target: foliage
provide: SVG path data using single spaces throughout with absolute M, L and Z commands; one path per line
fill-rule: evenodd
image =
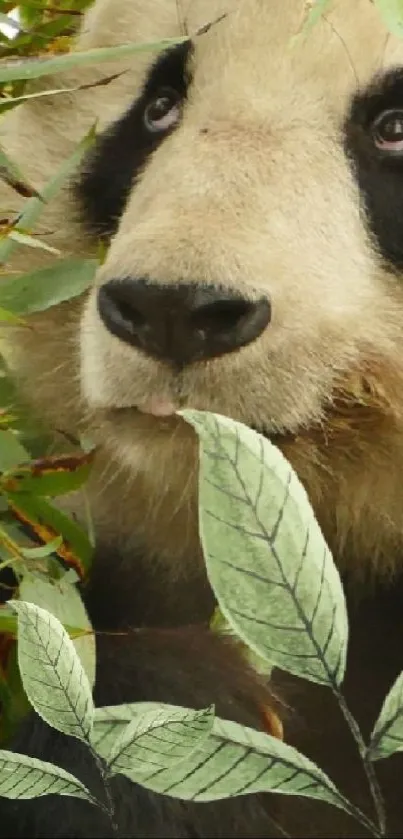
M 92 542 L 90 536 L 56 506 L 53 499 L 70 492 L 84 492 L 93 456 L 79 441 L 63 441 L 55 455 L 52 441 L 28 416 L 2 361 L 0 375 L 0 571 L 10 566 L 18 582 L 7 605 L 0 608 L 0 741 L 5 747 L 30 705 L 53 727 L 85 742 L 95 761 L 102 762 L 105 785 L 112 774 L 122 773 L 143 786 L 178 798 L 205 801 L 261 790 L 320 799 L 346 810 L 377 836 L 385 836 L 385 814 L 373 763 L 403 749 L 403 673 L 396 681 L 385 700 L 369 742 L 365 742 L 342 694 L 348 639 L 348 623 L 341 581 L 306 495 L 295 473 L 279 451 L 261 436 L 228 418 L 192 410 L 182 414 L 200 437 L 199 521 L 207 572 L 219 605 L 213 628 L 240 637 L 254 664 L 268 673 L 273 665 L 325 685 L 332 691 L 356 740 L 376 807 L 376 824 L 345 798 L 317 766 L 282 740 L 215 717 L 214 709 L 197 710 L 143 702 L 111 708 L 94 708 L 92 697 L 95 669 L 95 640 L 76 583 L 91 573 Z M 141 50 L 158 50 L 170 43 L 130 44 L 84 53 L 70 52 L 77 23 L 89 0 L 28 0 L 22 3 L 0 2 L 0 24 L 18 4 L 20 17 L 13 25 L 15 38 L 0 32 L 0 111 L 7 111 L 32 98 L 67 94 L 52 78 L 67 69 L 121 58 Z M 53 249 L 57 259 L 52 267 L 21 276 L 4 275 L 0 288 L 0 321 L 28 327 L 24 317 L 81 294 L 92 284 L 98 259 L 70 259 Z M 7 269 L 7 261 L 15 248 L 51 248 L 34 234 L 45 202 L 54 197 L 73 173 L 95 137 L 95 129 L 85 136 L 39 196 L 19 167 L 0 147 L 0 176 L 26 201 L 19 217 L 0 219 L 0 263 Z M 0 753 L 0 796 L 24 799 L 53 793 L 84 798 L 105 809 L 76 778 L 58 767 L 3 749 Z M 373 0 L 390 31 L 403 34 L 403 4 L 401 0 Z M 306 16 L 299 37 L 305 36 L 328 10 L 328 0 L 306 2 Z M 51 88 L 28 87 L 28 80 L 52 75 Z M 106 812 L 114 820 L 111 801 Z

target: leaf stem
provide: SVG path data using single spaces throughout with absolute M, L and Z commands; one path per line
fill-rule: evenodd
M 352 713 L 349 709 L 344 696 L 337 686 L 333 685 L 333 692 L 358 748 L 360 756 L 362 760 L 375 808 L 379 827 L 379 835 L 383 838 L 386 834 L 386 813 L 383 795 L 372 763 L 368 755 L 368 750 L 358 724 Z
M 113 834 L 118 835 L 118 826 L 115 820 L 115 807 L 109 781 L 110 777 L 108 770 L 105 766 L 101 758 L 93 748 L 91 744 L 87 741 L 88 746 L 97 768 L 103 784 L 106 800 L 106 805 L 101 805 L 103 810 L 109 817 L 113 833 Z

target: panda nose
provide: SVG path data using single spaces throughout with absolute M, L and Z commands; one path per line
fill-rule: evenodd
M 120 280 L 111 280 L 98 290 L 98 307 L 103 323 L 110 332 L 122 341 L 132 345 L 153 357 L 181 366 L 197 361 L 210 359 L 236 350 L 250 343 L 260 336 L 270 321 L 272 308 L 266 297 L 253 302 L 236 293 L 216 286 L 199 286 L 195 284 L 161 285 L 144 280 L 127 278 Z

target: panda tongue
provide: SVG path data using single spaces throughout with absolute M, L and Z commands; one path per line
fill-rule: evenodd
M 176 410 L 176 406 L 168 399 L 157 397 L 152 397 L 151 399 L 147 400 L 142 403 L 137 405 L 138 410 L 143 413 L 153 415 L 157 417 L 164 417 L 173 415 Z

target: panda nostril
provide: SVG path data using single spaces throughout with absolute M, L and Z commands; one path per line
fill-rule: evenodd
M 227 300 L 214 303 L 207 304 L 192 312 L 190 317 L 191 323 L 195 328 L 204 332 L 215 332 L 219 330 L 223 332 L 234 329 L 250 311 L 250 302 L 243 300 Z
M 102 319 L 109 330 L 116 333 L 121 331 L 128 334 L 134 335 L 140 330 L 146 328 L 147 324 L 146 318 L 142 312 L 130 301 L 125 298 L 124 289 L 120 290 L 117 285 L 113 289 L 113 294 L 110 288 L 106 287 L 100 287 L 98 294 L 98 308 Z

